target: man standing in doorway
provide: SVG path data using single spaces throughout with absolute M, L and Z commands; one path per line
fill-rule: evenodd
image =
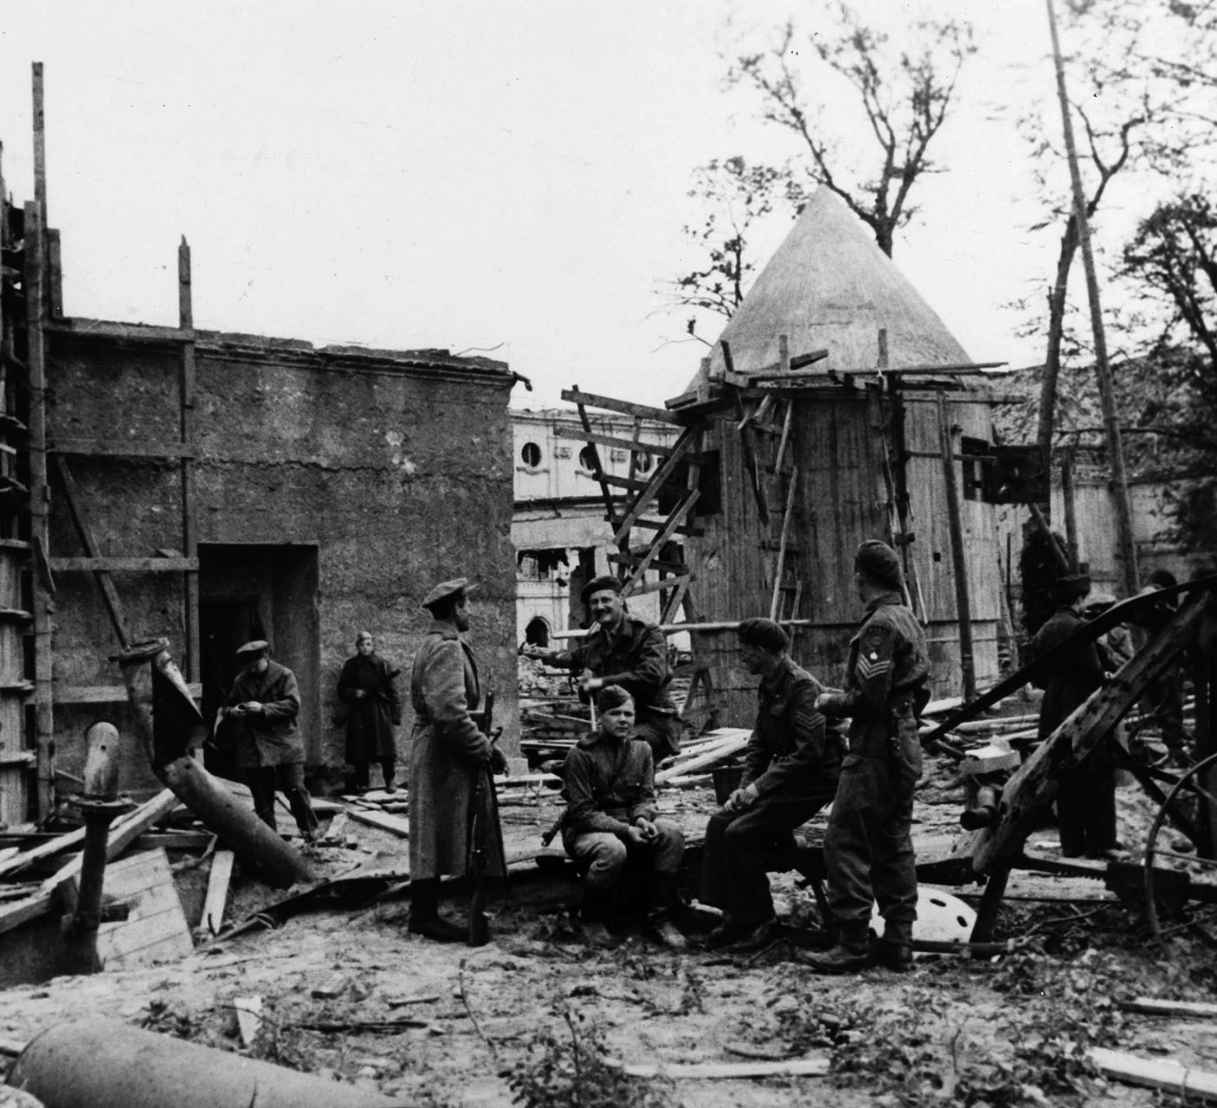
M 474 653 L 461 637 L 470 625 L 467 596 L 475 587 L 462 577 L 435 585 L 422 602 L 433 618 L 414 660 L 411 681 L 411 699 L 415 715 L 410 756 L 409 850 L 412 898 L 409 931 L 442 942 L 463 941 L 467 930 L 438 915 L 440 879 L 443 875 L 464 876 L 470 852 L 471 805 L 477 793 L 477 777 L 490 767 L 495 773 L 506 771 L 506 759 L 472 718 L 482 703 L 482 691 Z M 505 864 L 493 795 L 483 791 L 478 823 L 484 830 L 481 848 L 485 853 L 484 878 L 505 877 Z
M 671 677 L 666 638 L 657 626 L 630 615 L 621 593 L 622 583 L 614 577 L 605 574 L 586 583 L 580 596 L 594 623 L 587 638 L 571 651 L 526 650 L 527 655 L 555 665 L 565 667 L 580 675 L 577 682 L 582 693 L 591 699 L 602 686 L 617 685 L 628 691 L 635 705 L 636 718 L 634 736 L 649 743 L 655 764 L 679 750 L 681 723 L 669 692 Z
M 823 954 L 807 956 L 808 963 L 823 972 L 850 972 L 877 962 L 900 972 L 912 967 L 912 927 L 916 918 L 917 886 L 911 827 L 914 788 L 921 774 L 922 760 L 917 718 L 928 699 L 929 667 L 924 632 L 903 600 L 900 561 L 890 546 L 873 539 L 860 545 L 855 560 L 855 586 L 867 613 L 850 644 L 845 690 L 820 694 L 815 705 L 828 716 L 850 716 L 849 742 L 825 840 L 828 899 L 838 930 L 837 945 Z M 884 936 L 871 952 L 869 923 L 876 900 L 885 922 Z
M 222 710 L 225 722 L 234 726 L 236 763 L 250 789 L 256 813 L 272 830 L 276 828 L 275 790 L 284 791 L 302 837 L 309 843 L 315 838 L 317 821 L 304 780 L 304 746 L 298 726 L 300 699 L 296 677 L 290 669 L 270 659 L 268 642 L 256 639 L 241 646 L 235 653 L 241 667 Z

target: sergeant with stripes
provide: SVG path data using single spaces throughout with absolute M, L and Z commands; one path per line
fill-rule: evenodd
M 911 832 L 913 794 L 922 763 L 917 717 L 928 700 L 929 669 L 924 631 L 904 601 L 900 565 L 896 553 L 884 543 L 871 539 L 860 546 L 855 559 L 855 584 L 867 614 L 850 644 L 845 690 L 820 694 L 815 708 L 829 716 L 850 716 L 849 740 L 825 840 L 828 899 L 838 931 L 836 946 L 824 953 L 806 957 L 809 964 L 823 972 L 850 972 L 878 962 L 899 972 L 911 967 L 912 926 L 916 917 L 917 887 Z M 885 921 L 883 938 L 871 949 L 869 924 L 875 900 Z

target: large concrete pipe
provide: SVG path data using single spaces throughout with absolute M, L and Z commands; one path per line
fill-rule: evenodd
M 238 802 L 190 753 L 204 732 L 203 719 L 170 655 L 166 639 L 136 645 L 119 658 L 129 697 L 154 773 L 194 814 L 230 848 L 244 867 L 253 870 L 270 885 L 281 887 L 317 879 L 305 858 L 257 817 L 251 807 Z
M 198 1045 L 103 1018 L 88 1018 L 56 1024 L 33 1039 L 19 1056 L 8 1075 L 8 1084 L 36 1096 L 48 1108 L 311 1108 L 390 1108 L 406 1103 L 351 1086 L 224 1051 Z

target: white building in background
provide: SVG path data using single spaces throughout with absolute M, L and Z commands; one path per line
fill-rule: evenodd
M 575 410 L 512 411 L 514 446 L 514 505 L 512 537 L 517 559 L 517 641 L 548 645 L 551 633 L 583 627 L 584 614 L 579 596 L 583 584 L 598 575 L 617 571 L 608 556 L 616 550 L 601 488 L 593 476 L 588 445 L 575 436 L 583 429 Z M 634 417 L 588 413 L 593 432 L 629 441 L 637 435 L 648 443 L 670 445 L 679 435 L 679 427 L 643 421 L 640 431 Z M 631 475 L 631 456 L 633 452 L 633 477 L 644 481 L 664 459 L 641 449 L 637 451 L 597 446 L 605 471 L 624 478 Z M 653 621 L 659 618 L 660 593 L 654 592 L 629 600 L 629 611 Z M 642 543 L 642 533 L 635 530 L 635 542 Z M 621 504 L 622 493 L 614 492 L 616 503 Z

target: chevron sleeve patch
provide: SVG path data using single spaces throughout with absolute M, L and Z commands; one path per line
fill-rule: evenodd
M 888 672 L 891 668 L 892 664 L 890 659 L 873 661 L 869 658 L 860 654 L 856 663 L 855 670 L 857 679 L 861 682 L 868 682 Z

